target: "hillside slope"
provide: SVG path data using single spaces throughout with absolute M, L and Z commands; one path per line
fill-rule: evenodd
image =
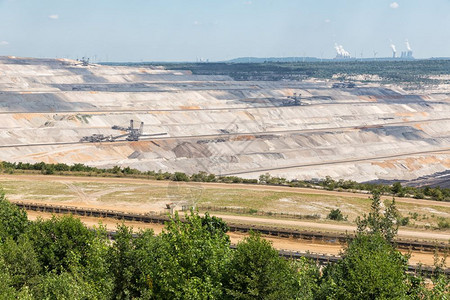
M 0 57 L 0 148 L 0 159 L 5 161 L 83 163 L 95 166 L 128 166 L 142 170 L 180 171 L 190 173 L 201 171 L 255 178 L 265 172 L 284 177 L 301 179 L 327 176 L 362 181 L 381 179 L 398 179 L 409 180 L 448 170 L 450 165 L 450 91 L 417 95 L 406 92 L 398 87 L 359 83 L 356 88 L 332 88 L 333 82 L 312 80 L 298 81 L 235 81 L 228 76 L 208 75 L 194 75 L 188 71 L 166 70 L 160 67 L 84 66 L 75 61 L 62 60 Z M 116 135 L 121 133 L 110 128 L 114 125 L 128 126 L 130 119 L 144 123 L 144 134 L 167 133 L 163 136 L 146 138 L 135 142 L 124 141 L 96 143 L 79 143 L 81 137 L 95 134 Z M 301 96 L 302 106 L 292 106 L 294 93 Z

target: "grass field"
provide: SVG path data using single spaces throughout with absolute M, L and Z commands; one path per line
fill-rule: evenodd
M 324 220 L 331 209 L 339 208 L 348 218 L 347 223 L 353 223 L 355 218 L 369 210 L 371 201 L 364 195 L 351 197 L 345 196 L 276 191 L 234 188 L 230 185 L 223 188 L 214 188 L 207 185 L 181 184 L 174 182 L 169 182 L 165 187 L 152 182 L 144 183 L 95 182 L 94 178 L 89 182 L 81 182 L 62 179 L 54 180 L 31 180 L 24 178 L 18 177 L 13 180 L 0 177 L 0 185 L 4 190 L 9 200 L 24 201 L 36 201 L 63 204 L 97 205 L 119 210 L 126 207 L 140 208 L 142 212 L 151 211 L 163 211 L 167 203 L 194 203 L 202 210 L 208 207 L 217 211 L 223 211 L 227 208 L 228 213 L 245 214 L 249 212 L 268 215 L 293 214 L 301 215 L 306 217 L 316 215 L 320 216 L 319 221 Z M 436 228 L 439 220 L 450 222 L 450 207 L 411 204 L 398 202 L 397 206 L 404 217 L 410 217 L 409 227 L 428 228 Z

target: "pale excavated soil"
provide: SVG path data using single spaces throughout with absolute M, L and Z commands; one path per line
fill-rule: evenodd
M 97 167 L 127 166 L 143 170 L 195 173 L 201 171 L 216 174 L 229 174 L 256 179 L 264 172 L 290 179 L 324 178 L 328 175 L 336 179 L 352 179 L 360 182 L 375 180 L 411 180 L 445 171 L 449 168 L 450 124 L 450 90 L 446 84 L 435 87 L 427 87 L 420 91 L 404 90 L 399 86 L 356 81 L 356 88 L 331 88 L 336 80 L 266 81 L 236 81 L 227 76 L 195 75 L 189 71 L 167 70 L 158 66 L 137 67 L 95 65 L 83 66 L 77 61 L 10 57 L 0 57 L 0 113 L 2 117 L 0 137 L 0 160 L 20 162 L 81 163 Z M 151 137 L 135 142 L 78 143 L 82 137 L 97 134 L 118 136 L 119 131 L 111 129 L 113 125 L 128 126 L 130 119 L 145 123 L 144 134 L 168 133 L 164 136 Z M 289 98 L 301 94 L 302 105 L 296 107 Z

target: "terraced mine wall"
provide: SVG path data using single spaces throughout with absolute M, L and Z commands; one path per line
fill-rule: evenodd
M 399 87 L 358 82 L 354 88 L 333 88 L 334 81 L 321 80 L 285 81 L 235 81 L 228 76 L 208 75 L 194 75 L 188 71 L 165 70 L 161 67 L 139 67 L 83 65 L 75 61 L 0 57 L 0 160 L 20 162 L 81 163 L 99 167 L 126 166 L 142 170 L 194 173 L 202 171 L 219 175 L 237 175 L 248 178 L 256 178 L 265 173 L 290 179 L 305 179 L 330 177 L 360 181 L 401 179 L 410 180 L 446 171 L 450 168 L 450 91 L 443 89 L 434 90 L 428 94 L 406 92 Z M 111 128 L 115 125 L 126 126 L 131 119 L 144 123 L 144 134 L 167 133 L 157 137 L 143 137 L 138 141 L 117 140 L 113 142 L 89 143 L 79 141 L 82 137 L 96 134 L 111 135 L 119 133 Z

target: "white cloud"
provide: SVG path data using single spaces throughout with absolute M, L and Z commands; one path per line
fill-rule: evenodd
M 51 14 L 53 15 L 49 15 L 48 18 L 53 19 L 59 19 L 59 15 L 57 14 Z
M 326 23 L 330 23 L 332 21 L 329 19 L 325 19 L 324 22 Z
M 201 22 L 196 20 L 196 21 L 193 22 L 194 25 L 201 25 Z
M 252 3 L 252 1 L 245 1 L 244 4 L 247 5 L 251 5 Z
M 9 42 L 5 41 L 0 41 L 0 45 L 2 46 L 9 45 Z
M 400 5 L 396 2 L 392 2 L 390 5 L 391 8 L 394 9 L 398 8 L 399 6 Z

